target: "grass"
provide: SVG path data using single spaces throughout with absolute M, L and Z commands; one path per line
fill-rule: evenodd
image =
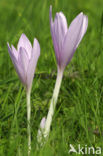
M 31 156 L 59 156 L 76 155 L 74 154 L 67 154 L 70 148 L 68 144 L 72 144 L 77 149 L 78 144 L 84 147 L 84 145 L 103 148 L 103 0 L 94 0 L 88 1 L 78 0 L 60 0 L 51 1 L 43 0 L 27 0 L 23 1 L 19 0 L 0 0 L 0 156 L 27 156 L 27 130 L 26 107 L 26 98 L 25 91 L 19 80 L 12 63 L 7 50 L 7 42 L 16 46 L 21 33 L 25 33 L 27 35 L 31 42 L 33 42 L 34 37 L 38 38 L 41 48 L 41 55 L 37 65 L 35 77 L 33 82 L 31 102 L 32 108 L 31 124 L 32 138 L 32 149 Z M 56 77 L 56 61 L 50 32 L 49 17 L 49 7 L 51 3 L 53 6 L 53 16 L 58 11 L 63 11 L 67 18 L 68 25 L 79 12 L 83 11 L 88 16 L 89 22 L 88 30 L 80 45 L 74 55 L 72 60 L 65 70 L 59 96 L 55 113 L 53 120 L 49 139 L 44 148 L 37 151 L 36 146 L 37 142 L 36 138 L 39 124 L 42 118 L 47 115 L 50 100 L 52 95 Z M 103 155 L 103 151 L 101 155 Z

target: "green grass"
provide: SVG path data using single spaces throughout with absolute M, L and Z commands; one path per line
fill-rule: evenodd
M 53 1 L 43 0 L 0 0 L 0 156 L 27 156 L 27 133 L 26 104 L 26 98 L 25 91 L 19 80 L 9 56 L 6 43 L 8 42 L 16 46 L 19 38 L 23 32 L 27 35 L 32 43 L 35 36 L 38 39 L 41 47 L 41 53 L 36 70 L 35 78 L 33 82 L 31 102 L 32 110 L 31 120 L 32 142 L 32 149 L 31 156 L 68 156 L 69 144 L 75 145 L 76 149 L 79 143 L 82 146 L 91 146 L 96 147 L 100 146 L 103 150 L 103 0 L 85 0 L 87 1 L 79 0 L 57 0 Z M 72 60 L 65 70 L 59 96 L 55 113 L 52 124 L 50 135 L 45 147 L 38 151 L 36 147 L 37 143 L 37 139 L 36 138 L 39 124 L 42 118 L 47 115 L 50 100 L 52 95 L 56 77 L 56 61 L 50 32 L 49 17 L 49 7 L 51 3 L 53 6 L 53 16 L 58 11 L 63 11 L 67 18 L 68 25 L 79 12 L 83 11 L 89 17 L 89 23 L 87 32 L 80 45 L 76 51 Z

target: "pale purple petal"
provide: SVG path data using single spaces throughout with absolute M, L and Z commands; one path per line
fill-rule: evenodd
M 59 56 L 58 62 L 60 65 L 62 55 L 61 53 L 62 53 L 61 49 L 62 51 L 62 48 L 64 37 L 67 31 L 67 23 L 63 21 L 65 21 L 65 18 L 63 14 L 61 13 L 57 13 L 55 18 L 54 23 L 53 29 L 55 41 L 58 46 Z
M 50 16 L 49 14 L 50 18 L 50 25 L 52 38 L 55 52 L 56 58 L 58 62 L 58 65 L 60 61 L 59 56 L 59 51 L 57 42 L 55 37 L 54 30 L 54 24 L 52 18 L 52 6 L 50 6 Z
M 61 58 L 61 51 L 64 37 L 67 31 L 67 22 L 65 17 L 63 13 L 62 12 L 58 13 L 56 13 L 55 19 L 53 24 L 52 17 L 52 7 L 50 7 L 50 19 L 51 31 L 54 47 L 56 56 L 58 63 L 59 64 L 60 64 Z
M 11 45 L 12 51 L 15 56 L 16 60 L 18 60 L 18 56 L 19 52 L 17 51 L 13 45 Z
M 10 44 L 7 44 L 9 53 L 12 61 L 16 70 L 17 73 L 19 77 L 23 84 L 25 84 L 24 79 L 24 73 L 22 72 L 24 72 L 20 65 L 21 64 L 18 64 L 17 60 L 13 52 L 12 51 L 12 50 L 9 45 Z
M 29 61 L 28 55 L 26 51 L 22 46 L 19 50 L 18 63 L 19 67 L 21 71 L 21 75 L 23 75 L 23 82 L 26 86 L 27 84 L 27 75 L 28 73 L 27 72 Z
M 40 47 L 39 43 L 37 39 L 34 39 L 33 47 L 30 61 L 29 62 L 28 68 L 27 71 L 27 83 L 29 87 L 31 87 L 34 75 L 35 70 L 39 56 L 40 56 Z
M 26 86 L 25 74 L 23 68 L 21 68 L 21 66 L 18 62 L 16 63 L 15 64 L 15 68 L 20 80 L 21 80 L 22 83 Z
M 56 14 L 53 27 L 53 31 L 56 42 L 58 46 L 58 50 L 60 54 L 61 50 L 62 47 L 63 41 L 66 31 L 64 31 L 64 30 L 66 26 L 63 24 L 63 21 L 60 15 L 58 14 L 60 13 L 56 13 Z M 66 29 L 67 29 L 68 28 L 66 28 Z
M 63 38 L 64 38 L 65 34 L 66 34 L 68 29 L 67 25 L 67 21 L 66 18 L 62 12 L 61 12 L 59 13 L 58 13 L 60 25 L 60 30 L 58 31 L 60 31 Z
M 8 51 L 11 58 L 14 63 L 16 60 L 16 58 L 12 50 L 9 45 L 9 43 L 7 43 Z
M 30 60 L 31 56 L 32 46 L 30 42 L 26 36 L 25 34 L 22 34 L 19 40 L 17 47 L 17 48 L 19 52 L 20 47 L 26 48 L 25 49 L 27 52 Z
M 78 43 L 80 40 L 81 33 L 83 24 L 83 13 L 80 13 L 73 21 L 70 26 L 66 35 L 64 39 L 62 50 L 62 66 L 64 66 L 64 67 L 68 64 L 72 57 L 76 49 L 76 47 Z
M 84 15 L 83 16 L 83 22 L 81 31 L 80 36 L 80 38 L 76 46 L 76 48 L 77 48 L 79 44 L 87 30 L 88 24 L 88 17 Z

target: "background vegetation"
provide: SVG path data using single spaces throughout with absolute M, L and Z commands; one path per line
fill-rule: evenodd
M 41 55 L 39 59 L 33 84 L 31 101 L 32 109 L 31 132 L 32 130 L 32 156 L 68 156 L 69 144 L 73 144 L 76 149 L 78 144 L 90 146 L 103 148 L 103 0 L 57 0 L 53 1 L 43 0 L 0 0 L 0 156 L 27 156 L 27 132 L 26 108 L 25 91 L 18 78 L 8 53 L 7 46 L 7 42 L 16 46 L 19 38 L 23 32 L 27 35 L 31 42 L 33 42 L 34 37 L 38 38 L 41 46 Z M 36 147 L 37 142 L 36 137 L 39 124 L 43 116 L 46 116 L 49 108 L 49 102 L 52 96 L 54 86 L 56 77 L 56 61 L 50 32 L 49 17 L 49 7 L 51 3 L 53 6 L 53 16 L 58 11 L 63 11 L 67 18 L 68 26 L 75 16 L 82 11 L 89 17 L 89 23 L 88 30 L 76 52 L 72 60 L 65 70 L 56 110 L 53 120 L 50 136 L 48 141 L 44 148 L 43 148 L 38 151 Z M 69 155 L 75 155 L 74 153 Z

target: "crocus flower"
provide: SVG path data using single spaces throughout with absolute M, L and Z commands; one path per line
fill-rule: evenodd
M 48 137 L 52 120 L 52 119 L 56 105 L 57 100 L 61 84 L 63 75 L 63 72 L 66 66 L 67 66 L 71 59 L 79 44 L 83 37 L 86 32 L 88 24 L 88 20 L 87 16 L 86 16 L 82 13 L 79 14 L 72 22 L 68 29 L 66 18 L 62 12 L 56 13 L 56 15 L 54 20 L 53 22 L 52 15 L 52 5 L 50 8 L 50 25 L 52 38 L 55 52 L 57 63 L 58 70 L 57 73 L 57 77 L 55 87 L 53 93 L 49 110 L 46 120 L 44 131 L 44 138 Z
M 45 127 L 46 119 L 47 118 L 43 117 L 40 123 L 40 126 L 38 130 L 37 139 L 38 142 L 42 147 L 43 143 L 42 144 L 43 139 L 42 141 L 43 137 L 42 139 L 44 129 Z
M 17 73 L 21 81 L 24 85 L 24 87 L 25 85 L 27 89 L 31 88 L 32 83 L 33 79 L 36 66 L 38 59 L 40 55 L 40 47 L 38 42 L 36 38 L 34 39 L 33 48 L 30 42 L 26 36 L 25 34 L 22 34 L 19 40 L 17 47 L 17 50 L 12 44 L 11 49 L 8 43 L 8 50 L 13 63 L 15 67 Z
M 31 136 L 30 123 L 31 111 L 30 100 L 30 96 L 32 84 L 33 79 L 36 66 L 38 59 L 40 55 L 40 47 L 38 42 L 36 38 L 34 40 L 33 47 L 28 39 L 25 34 L 22 34 L 19 40 L 17 47 L 17 50 L 12 44 L 11 49 L 8 43 L 8 50 L 13 63 L 15 67 L 17 73 L 21 81 L 26 88 L 27 100 L 27 119 L 28 125 L 27 129 L 28 137 L 28 156 L 30 156 L 31 144 Z
M 87 29 L 88 24 L 88 20 L 87 16 L 85 16 L 82 12 L 78 15 L 76 17 L 72 22 L 68 29 L 67 22 L 66 18 L 62 12 L 56 13 L 56 15 L 54 20 L 53 22 L 52 15 L 52 5 L 50 8 L 50 21 L 51 33 L 53 41 L 55 53 L 57 61 L 58 66 L 63 69 L 67 66 L 71 59 L 78 46 L 84 35 Z

